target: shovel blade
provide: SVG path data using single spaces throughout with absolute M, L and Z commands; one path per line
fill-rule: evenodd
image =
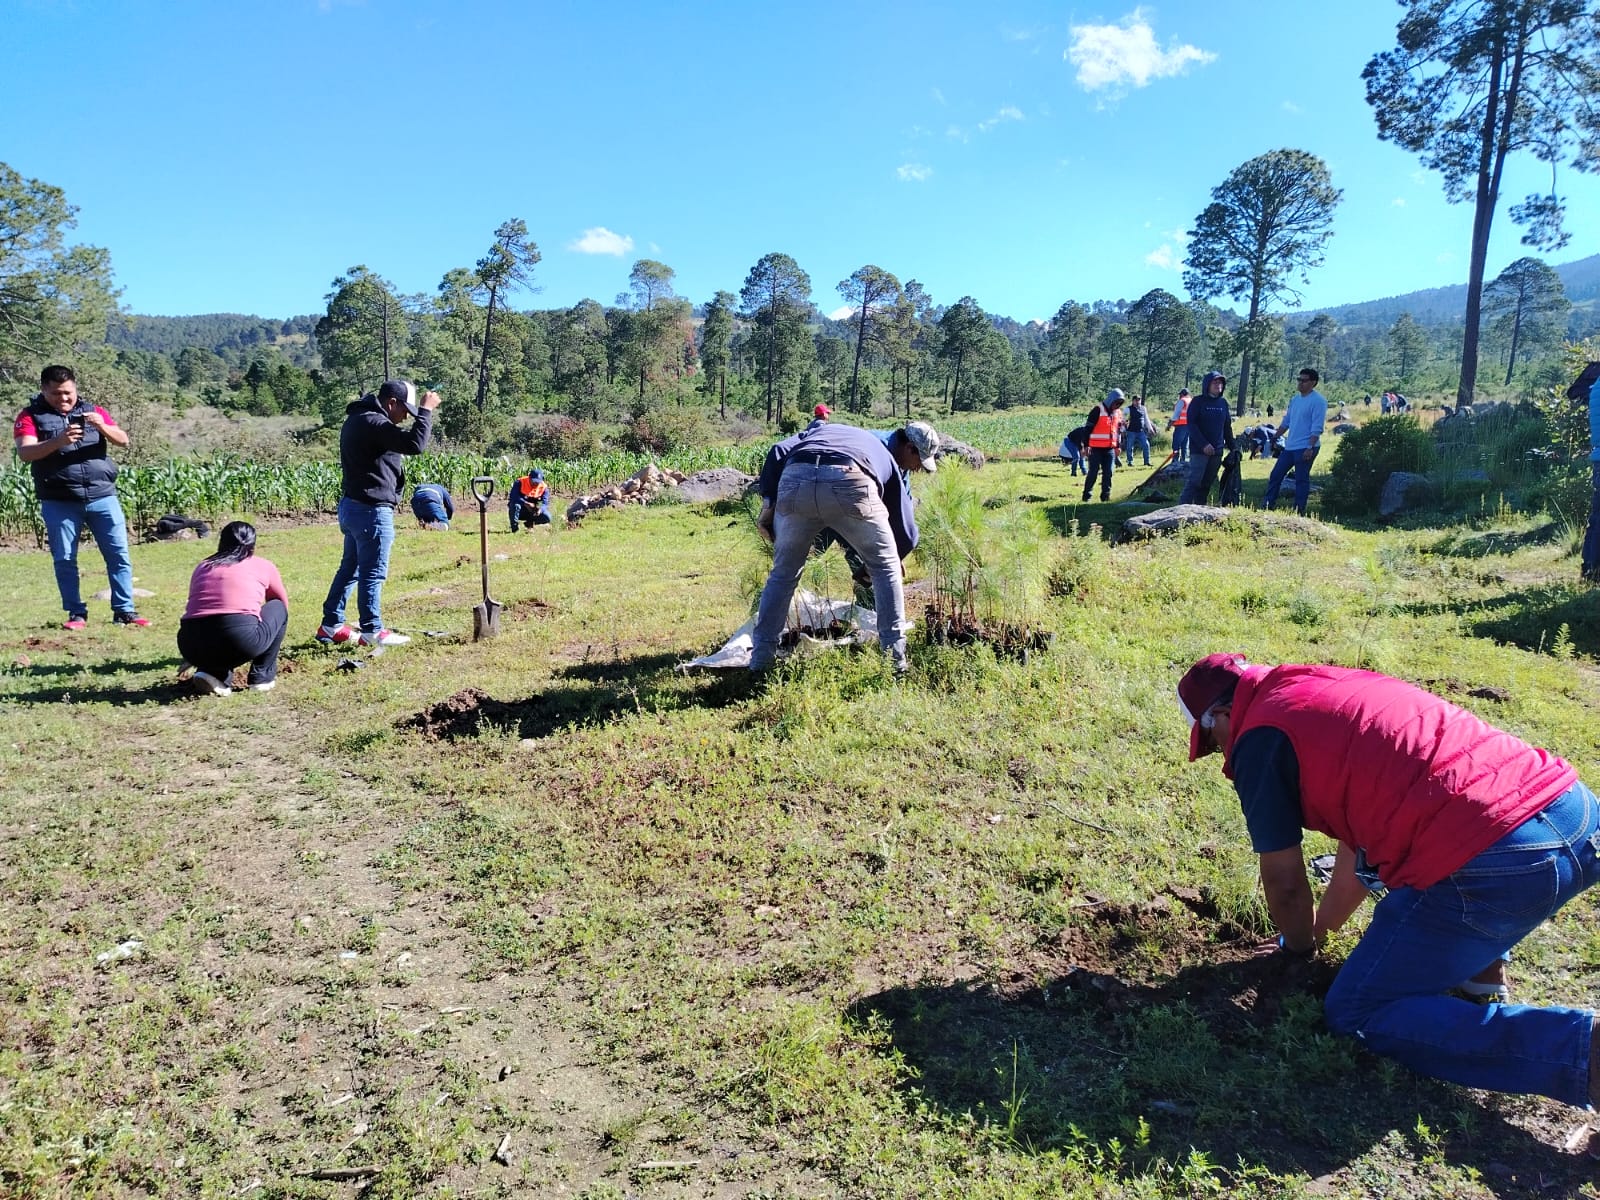
M 477 641 L 498 636 L 500 629 L 500 616 L 503 606 L 497 602 L 489 600 L 473 607 L 473 640 Z

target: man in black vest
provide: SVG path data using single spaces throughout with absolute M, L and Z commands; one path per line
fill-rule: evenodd
M 114 622 L 143 628 L 151 623 L 136 613 L 125 518 L 116 493 L 117 464 L 108 455 L 107 445 L 127 446 L 129 438 L 107 411 L 80 398 L 72 368 L 53 364 L 41 372 L 41 391 L 14 420 L 14 442 L 19 458 L 29 464 L 50 545 L 60 597 L 67 616 L 63 628 L 76 631 L 87 625 L 87 608 L 80 594 L 77 554 L 81 530 L 87 525 L 105 561 L 109 578 Z

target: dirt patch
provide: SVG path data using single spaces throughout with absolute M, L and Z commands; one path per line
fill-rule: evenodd
M 454 740 L 476 736 L 486 728 L 511 725 L 518 721 L 527 706 L 498 701 L 477 687 L 468 687 L 399 722 L 400 729 L 416 729 L 431 739 Z

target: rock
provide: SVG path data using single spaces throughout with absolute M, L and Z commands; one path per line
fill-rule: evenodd
M 1381 490 L 1379 501 L 1379 516 L 1386 519 L 1392 518 L 1408 508 L 1413 507 L 1430 497 L 1434 490 L 1432 482 L 1424 475 L 1411 472 L 1394 472 L 1387 477 Z
M 1188 525 L 1219 522 L 1228 518 L 1233 510 L 1215 506 L 1188 504 L 1181 504 L 1132 517 L 1124 522 L 1115 540 L 1119 543 L 1150 538 Z
M 1342 422 L 1335 425 L 1331 430 L 1332 434 L 1340 436 L 1355 432 L 1358 426 L 1348 422 Z
M 1181 463 L 1174 460 L 1154 472 L 1138 486 L 1142 489 L 1148 487 L 1167 488 L 1179 495 L 1187 481 L 1190 469 L 1188 463 Z
M 682 499 L 690 503 L 707 502 L 738 498 L 755 481 L 755 477 L 731 468 L 712 468 L 685 477 L 678 483 L 678 492 Z
M 641 484 L 639 480 L 634 478 L 630 478 L 623 483 L 621 487 L 621 493 L 625 496 L 634 494 L 641 490 Z
M 935 461 L 950 457 L 960 458 L 969 468 L 978 469 L 985 465 L 986 460 L 982 451 L 941 433 L 939 447 L 935 455 Z
M 588 509 L 588 505 L 585 499 L 581 497 L 573 500 L 566 510 L 565 519 L 571 524 L 581 519 Z

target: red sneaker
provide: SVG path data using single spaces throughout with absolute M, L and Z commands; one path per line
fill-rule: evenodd
M 337 628 L 331 629 L 324 625 L 319 625 L 315 635 L 315 640 L 323 644 L 342 644 L 352 641 L 356 636 L 356 631 L 347 624 L 340 624 Z
M 87 619 L 83 616 L 72 616 L 62 624 L 62 628 L 66 630 L 75 631 L 79 631 L 84 630 L 87 626 Z
M 143 628 L 151 626 L 151 621 L 132 612 L 125 612 L 114 614 L 114 624 Z

